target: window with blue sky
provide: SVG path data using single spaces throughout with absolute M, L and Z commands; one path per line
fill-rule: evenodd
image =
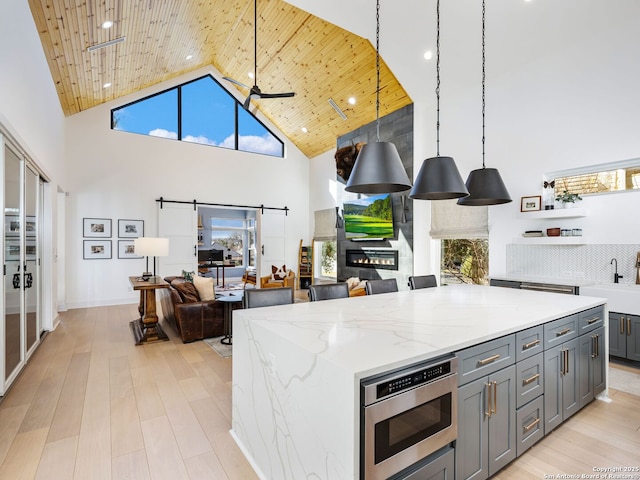
M 111 129 L 178 140 L 189 142 L 279 157 L 284 157 L 284 143 L 255 117 L 243 108 L 241 104 L 210 75 L 195 80 L 117 108 L 111 111 Z

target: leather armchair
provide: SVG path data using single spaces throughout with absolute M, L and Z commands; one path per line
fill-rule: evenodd
M 183 342 L 186 343 L 205 338 L 215 337 L 223 335 L 224 304 L 215 300 L 207 301 L 199 301 L 199 298 L 191 298 L 182 294 L 177 284 L 187 282 L 183 277 L 166 277 L 165 279 L 171 286 L 167 289 L 159 289 L 161 306 L 164 318 L 179 334 Z

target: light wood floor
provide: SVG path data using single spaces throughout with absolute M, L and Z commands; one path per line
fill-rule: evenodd
M 0 404 L 0 479 L 136 479 L 235 479 L 248 480 L 257 478 L 229 434 L 231 410 L 231 360 L 221 358 L 202 341 L 183 345 L 168 325 L 166 329 L 172 341 L 135 347 L 128 324 L 136 315 L 136 305 L 71 310 L 62 314 L 60 326 L 47 336 L 18 380 Z M 592 473 L 593 467 L 635 466 L 640 464 L 640 398 L 620 392 L 612 392 L 613 403 L 595 401 L 497 475 L 498 479 L 543 479 L 544 475 Z

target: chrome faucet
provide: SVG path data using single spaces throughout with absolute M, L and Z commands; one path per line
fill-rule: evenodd
M 619 279 L 622 278 L 623 278 L 623 276 L 618 274 L 617 267 L 618 269 L 617 259 L 615 258 L 613 258 L 610 263 L 611 264 L 615 263 L 614 283 L 619 283 Z

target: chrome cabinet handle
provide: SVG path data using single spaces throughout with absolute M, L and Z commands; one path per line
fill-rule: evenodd
M 597 339 L 596 335 L 592 335 L 592 343 L 591 347 L 592 349 L 591 358 L 596 358 L 597 356 Z
M 566 328 L 564 329 L 555 333 L 557 337 L 560 336 L 564 335 L 570 332 L 571 330 L 571 328 Z
M 523 351 L 533 347 L 539 344 L 540 342 L 540 340 L 538 339 L 531 342 L 527 343 L 522 346 L 522 349 Z
M 536 418 L 536 419 L 532 421 L 529 425 L 523 427 L 524 432 L 526 433 L 527 432 L 533 428 L 540 422 L 540 418 Z
M 496 354 L 492 356 L 485 359 L 481 360 L 478 361 L 478 366 L 483 366 L 493 362 L 499 358 L 500 358 L 500 354 Z
M 528 378 L 523 380 L 522 385 L 525 386 L 534 381 L 540 377 L 540 375 L 541 374 L 537 373 Z

